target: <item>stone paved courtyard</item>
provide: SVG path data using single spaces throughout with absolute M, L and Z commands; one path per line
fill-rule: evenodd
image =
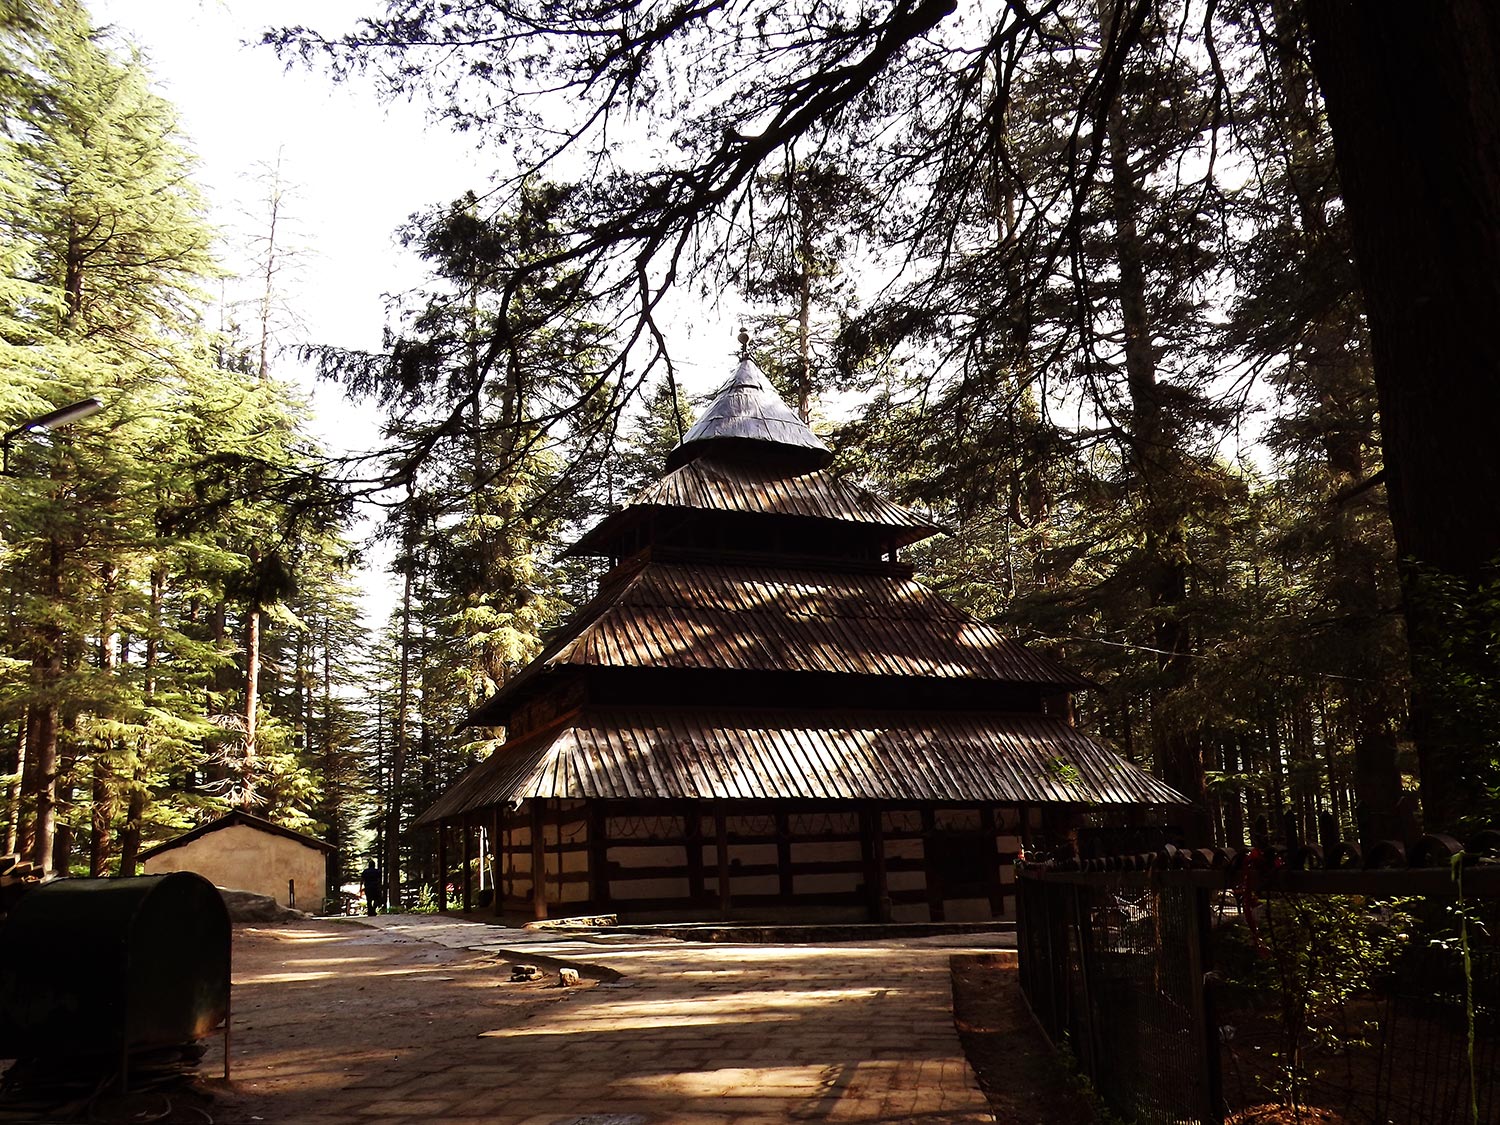
M 962 1052 L 951 1014 L 949 959 L 954 952 L 995 950 L 1010 940 L 1001 934 L 811 945 L 709 944 L 617 935 L 598 940 L 508 929 L 452 918 L 383 917 L 236 928 L 234 1079 L 228 1088 L 214 1081 L 214 1121 L 230 1125 L 258 1122 L 487 1123 L 491 1125 L 657 1125 L 664 1122 L 739 1125 L 803 1120 L 950 1123 L 994 1120 Z M 511 984 L 509 965 L 539 963 L 548 973 L 540 983 Z M 556 988 L 558 966 L 577 966 L 586 976 L 580 988 Z

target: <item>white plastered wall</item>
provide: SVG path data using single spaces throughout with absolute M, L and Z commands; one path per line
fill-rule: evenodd
M 203 876 L 219 887 L 263 894 L 283 905 L 290 905 L 288 880 L 294 883 L 297 909 L 320 913 L 324 904 L 326 863 L 324 852 L 289 838 L 269 833 L 239 823 L 216 830 L 181 846 L 159 853 L 144 861 L 146 875 L 188 870 Z

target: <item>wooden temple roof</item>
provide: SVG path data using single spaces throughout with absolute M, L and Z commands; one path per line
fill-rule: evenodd
M 608 799 L 819 799 L 975 803 L 1050 802 L 1102 805 L 1177 805 L 1184 801 L 1174 790 L 1060 719 L 1044 715 L 973 712 L 886 712 L 859 710 L 752 708 L 707 711 L 685 707 L 587 708 L 556 725 L 506 745 L 465 773 L 416 823 L 436 823 L 482 809 L 516 805 L 529 798 Z
M 892 549 L 925 539 L 942 529 L 923 517 L 823 468 L 793 473 L 777 467 L 704 455 L 671 471 L 636 494 L 624 508 L 605 518 L 564 553 L 571 555 L 608 554 L 610 545 L 619 539 L 622 531 L 655 509 L 754 513 L 764 515 L 791 516 L 887 528 L 885 539 Z
M 584 608 L 529 667 L 470 717 L 474 725 L 503 722 L 504 705 L 536 673 L 565 665 L 747 671 L 789 671 L 992 681 L 1066 690 L 1088 687 L 1088 680 L 967 615 L 907 576 L 756 566 L 686 565 L 648 561 L 632 574 L 612 584 Z
M 741 359 L 735 374 L 721 390 L 666 460 L 669 471 L 713 449 L 753 447 L 757 456 L 766 456 L 774 451 L 780 460 L 808 468 L 822 467 L 832 459 L 832 452 L 782 399 L 755 363 L 747 357 Z
M 1047 711 L 1047 699 L 1089 685 L 1089 681 L 966 614 L 914 580 L 893 551 L 937 531 L 929 521 L 825 471 L 830 452 L 780 398 L 753 363 L 747 359 L 667 461 L 667 474 L 582 538 L 571 552 L 616 558 L 597 595 L 554 635 L 540 655 L 469 717 L 470 725 L 512 725 L 513 738 L 461 777 L 416 823 L 431 824 L 532 799 L 824 799 L 930 803 L 1180 804 L 1184 799 L 1157 779 Z

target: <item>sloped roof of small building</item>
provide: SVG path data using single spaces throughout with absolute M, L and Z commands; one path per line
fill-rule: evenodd
M 753 671 L 792 671 L 991 681 L 1068 690 L 1090 686 L 1088 680 L 967 615 L 909 577 L 755 566 L 685 565 L 651 561 L 602 590 L 519 676 L 472 714 L 472 725 L 495 721 L 506 701 L 537 673 L 564 665 Z
M 242 810 L 235 810 L 179 836 L 145 850 L 139 854 L 139 859 L 143 861 L 161 853 L 182 847 L 213 832 L 238 825 L 296 841 L 301 844 L 327 852 L 335 851 L 334 846 L 316 838 L 284 827 Z
M 532 798 L 599 799 L 828 799 L 968 803 L 1054 802 L 1102 805 L 1172 805 L 1186 803 L 1173 789 L 1060 719 L 1044 715 L 977 712 L 887 712 L 847 709 L 603 707 L 586 709 L 549 728 L 505 745 L 465 774 L 416 821 L 427 824 Z
M 623 509 L 608 516 L 578 540 L 565 554 L 573 555 L 604 554 L 625 528 L 653 509 L 665 509 L 753 513 L 763 515 L 790 516 L 872 526 L 888 530 L 885 539 L 892 549 L 925 539 L 941 529 L 927 519 L 823 468 L 798 473 L 748 460 L 730 460 L 706 454 L 672 470 L 636 494 Z
M 752 360 L 743 357 L 734 376 L 719 392 L 698 420 L 668 457 L 666 467 L 673 470 L 708 451 L 752 444 L 760 456 L 779 454 L 807 468 L 823 467 L 832 459 L 832 453 L 803 420 L 784 402 L 766 377 Z

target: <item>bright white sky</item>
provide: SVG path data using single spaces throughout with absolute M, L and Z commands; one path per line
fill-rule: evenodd
M 243 270 L 245 261 L 234 262 L 234 230 L 246 228 L 264 190 L 257 181 L 259 170 L 280 160 L 282 180 L 290 186 L 284 207 L 293 221 L 288 241 L 302 250 L 295 275 L 283 282 L 302 327 L 283 334 L 282 345 L 310 342 L 376 350 L 385 321 L 385 295 L 413 290 L 425 281 L 422 263 L 397 245 L 393 232 L 413 213 L 484 187 L 493 169 L 493 155 L 476 150 L 471 141 L 426 121 L 420 104 L 382 105 L 358 79 L 337 87 L 323 74 L 297 66 L 287 71 L 268 48 L 253 46 L 267 27 L 300 23 L 336 33 L 381 7 L 373 0 L 86 0 L 97 24 L 112 26 L 144 51 L 159 92 L 177 106 L 183 130 L 201 162 L 198 177 L 216 223 L 226 234 L 226 265 Z M 312 395 L 316 433 L 332 451 L 362 451 L 377 444 L 379 419 L 373 409 L 349 404 L 335 386 L 316 387 L 286 354 L 272 364 L 278 376 L 306 385 Z M 708 390 L 732 374 L 733 314 L 696 310 L 682 317 L 683 379 L 692 394 Z M 376 551 L 365 579 L 367 624 L 379 628 L 394 601 L 394 588 Z

